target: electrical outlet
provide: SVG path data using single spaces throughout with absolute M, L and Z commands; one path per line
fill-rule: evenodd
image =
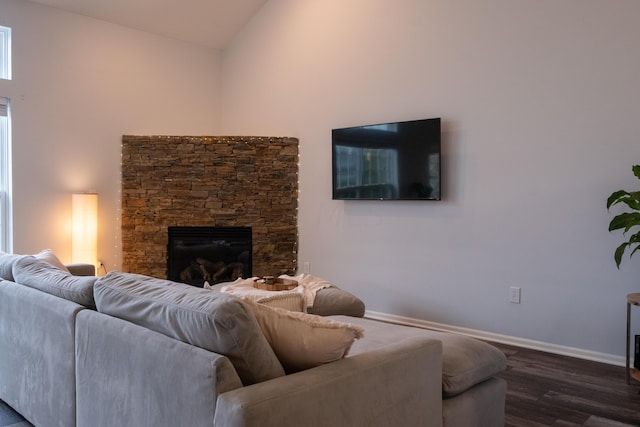
M 305 261 L 303 264 L 303 273 L 308 274 L 310 273 L 310 261 Z
M 521 302 L 521 288 L 519 287 L 511 286 L 509 290 L 509 299 L 510 303 L 520 304 Z

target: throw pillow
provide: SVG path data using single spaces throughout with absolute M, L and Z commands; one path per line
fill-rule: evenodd
M 270 295 L 255 299 L 255 302 L 271 307 L 285 309 L 291 311 L 304 312 L 306 308 L 305 300 L 303 295 L 299 293 L 286 293 L 272 292 L 273 295 Z
M 69 272 L 68 268 L 63 264 L 57 256 L 53 253 L 51 249 L 45 249 L 38 253 L 33 256 L 36 258 L 42 260 L 64 271 Z
M 364 329 L 360 327 L 319 316 L 277 308 L 268 307 L 250 300 L 243 300 L 250 307 L 271 347 L 287 372 L 295 372 L 338 360 L 346 356 L 355 340 L 364 336 Z

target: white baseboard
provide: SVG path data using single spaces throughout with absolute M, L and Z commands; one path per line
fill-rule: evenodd
M 625 358 L 620 356 L 560 345 L 500 334 L 460 327 L 401 316 L 366 310 L 365 317 L 376 320 L 433 330 L 456 333 L 484 340 L 562 355 L 620 366 L 625 366 Z

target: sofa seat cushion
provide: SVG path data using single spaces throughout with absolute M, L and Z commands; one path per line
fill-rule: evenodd
M 76 276 L 53 265 L 48 262 L 33 256 L 23 256 L 16 260 L 13 265 L 12 272 L 16 283 L 31 287 L 58 297 L 66 299 L 89 308 L 94 308 L 95 304 L 93 296 L 93 286 L 97 278 L 93 276 L 80 277 Z
M 99 312 L 123 319 L 179 340 L 227 356 L 234 366 L 244 385 L 260 382 L 284 375 L 284 370 L 263 334 L 253 314 L 241 300 L 231 295 L 216 293 L 188 285 L 136 274 L 113 271 L 102 277 L 96 282 L 95 289 L 96 306 Z
M 353 355 L 378 349 L 398 340 L 419 336 L 440 340 L 443 346 L 442 363 L 442 389 L 444 398 L 455 396 L 484 381 L 494 376 L 506 368 L 506 357 L 504 353 L 495 347 L 485 342 L 464 335 L 437 331 L 364 319 L 350 318 L 342 316 L 331 316 L 337 320 L 346 321 L 363 327 L 365 331 L 365 337 L 354 344 L 349 354 Z

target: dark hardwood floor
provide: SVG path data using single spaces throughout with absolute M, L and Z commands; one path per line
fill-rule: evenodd
M 23 417 L 11 409 L 7 404 L 0 400 L 0 427 L 32 427 L 32 425 L 26 421 Z
M 508 382 L 505 427 L 516 427 L 560 426 L 565 427 L 584 426 L 591 427 L 607 427 L 640 426 L 640 383 L 633 381 L 631 386 L 625 383 L 625 368 L 611 365 L 499 344 L 491 343 L 506 353 L 508 360 L 508 369 L 500 375 Z
M 640 383 L 633 381 L 631 386 L 625 383 L 624 368 L 601 363 L 593 362 L 500 344 L 491 343 L 506 353 L 508 360 L 508 369 L 500 375 L 508 382 L 505 427 L 534 427 L 545 426 L 568 427 L 582 426 L 589 427 L 613 427 L 640 426 Z M 0 401 L 0 426 L 25 427 L 31 426 Z

